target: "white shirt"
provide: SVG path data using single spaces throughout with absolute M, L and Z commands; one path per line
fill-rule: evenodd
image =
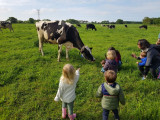
M 60 98 L 61 100 L 62 101 L 68 103 L 73 102 L 76 97 L 75 91 L 76 85 L 79 79 L 79 74 L 80 76 L 79 71 L 80 70 L 76 70 L 75 75 L 76 73 L 75 77 L 74 82 L 73 84 L 68 84 L 62 81 L 62 78 L 60 78 L 60 81 L 58 90 L 55 98 L 54 99 L 55 101 L 59 101 Z

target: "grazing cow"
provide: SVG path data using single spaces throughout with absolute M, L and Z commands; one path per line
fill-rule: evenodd
M 95 29 L 95 31 L 98 29 L 96 29 L 94 24 L 86 24 L 86 29 L 88 30 L 89 29 L 93 29 L 91 30 Z
M 107 26 L 105 24 L 101 24 L 102 28 L 103 27 Z
M 0 21 L 0 31 L 2 31 L 1 28 L 5 29 L 8 28 L 10 29 L 10 33 L 12 29 L 13 33 L 15 31 L 13 30 L 11 22 L 4 21 Z
M 145 28 L 147 31 L 147 25 L 146 25 L 139 26 L 140 29 Z
M 106 26 L 110 29 L 115 28 L 115 25 L 108 25 Z
M 72 24 L 62 21 L 38 21 L 40 22 L 36 22 L 36 26 L 39 40 L 39 50 L 42 54 L 42 56 L 44 56 L 43 49 L 42 50 L 43 44 L 44 42 L 48 42 L 52 44 L 58 44 L 58 61 L 60 61 L 60 54 L 62 50 L 62 45 L 65 45 L 66 47 L 66 57 L 67 61 L 69 59 L 68 54 L 69 49 L 74 48 L 72 47 L 79 49 L 81 53 L 87 59 L 91 61 L 93 61 L 95 60 L 91 53 L 91 50 L 86 46 L 85 46 L 81 40 L 81 39 L 77 30 Z
M 126 28 L 129 26 L 125 25 Z
M 76 24 L 76 26 L 81 27 L 81 25 L 80 24 Z

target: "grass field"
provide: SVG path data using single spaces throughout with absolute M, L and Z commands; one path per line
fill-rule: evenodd
M 80 73 L 80 78 L 76 90 L 76 96 L 74 111 L 77 115 L 77 120 L 102 120 L 102 110 L 100 100 L 95 97 L 96 92 L 100 84 L 104 82 L 103 74 L 100 72 L 101 68 L 100 60 L 104 59 L 104 55 L 109 47 L 113 46 L 120 51 L 123 63 L 122 68 L 118 73 L 117 81 L 123 89 L 126 99 L 126 105 L 124 106 L 120 105 L 120 116 L 121 120 L 160 120 L 160 81 L 152 79 L 151 75 L 149 74 L 147 79 L 143 81 L 137 68 L 136 60 L 131 57 L 131 53 L 136 53 L 138 56 L 140 51 L 137 46 L 137 41 L 142 38 L 147 39 L 150 43 L 154 44 L 157 40 L 158 35 L 160 31 L 160 26 L 149 26 L 148 30 L 142 29 L 138 29 L 139 25 L 128 25 L 128 29 L 123 26 L 125 25 L 116 25 L 116 29 L 109 29 L 96 24 L 97 31 L 85 30 L 85 25 L 77 28 L 81 38 L 85 45 L 93 48 L 92 53 L 96 60 L 95 62 L 90 62 L 80 57 L 78 49 L 73 49 L 69 51 L 69 56 L 70 60 L 66 62 L 65 55 L 65 50 L 63 46 L 61 62 L 57 62 L 58 45 L 44 44 L 44 52 L 45 56 L 41 56 L 38 50 L 37 43 L 38 39 L 36 29 L 34 24 L 13 24 L 14 32 L 9 32 L 8 28 L 7 30 L 2 29 L 3 33 L 0 32 L 0 120 L 54 120 L 61 119 L 61 102 L 54 102 L 54 98 L 56 94 L 63 66 L 67 63 L 71 63 L 76 68 L 81 68 Z M 109 119 L 113 120 L 113 114 L 110 113 Z

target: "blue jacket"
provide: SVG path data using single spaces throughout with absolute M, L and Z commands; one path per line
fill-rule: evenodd
M 147 57 L 143 57 L 145 58 L 141 58 L 141 62 L 137 65 L 141 66 L 145 66 L 147 59 Z

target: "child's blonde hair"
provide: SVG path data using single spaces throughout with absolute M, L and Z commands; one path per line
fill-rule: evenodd
M 75 75 L 75 71 L 74 67 L 70 64 L 66 64 L 63 68 L 62 73 L 62 80 L 68 84 L 73 84 L 74 82 Z
M 107 59 L 112 60 L 114 60 L 116 58 L 116 54 L 115 50 L 109 50 L 109 52 L 108 50 L 106 54 L 107 58 Z

